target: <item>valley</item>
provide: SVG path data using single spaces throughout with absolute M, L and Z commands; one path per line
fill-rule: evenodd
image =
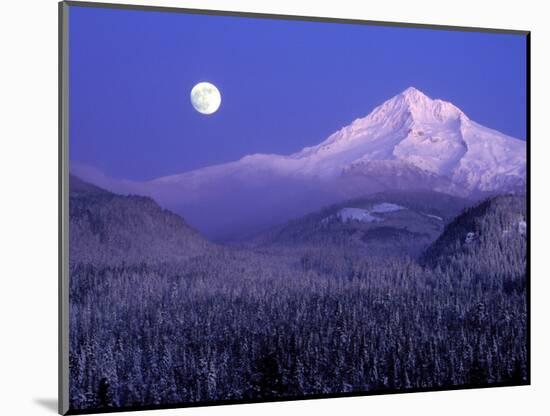
M 358 392 L 373 393 L 467 386 L 521 385 L 527 382 L 526 318 L 526 237 L 520 225 L 526 214 L 523 195 L 492 197 L 479 204 L 446 194 L 392 191 L 343 202 L 288 222 L 238 244 L 223 245 L 209 241 L 177 215 L 161 208 L 151 198 L 117 195 L 72 177 L 70 233 L 72 246 L 70 272 L 71 325 L 70 392 L 75 411 L 89 408 L 104 409 L 161 404 L 240 400 L 252 401 Z

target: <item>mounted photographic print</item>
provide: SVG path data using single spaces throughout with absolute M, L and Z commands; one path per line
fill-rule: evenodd
M 74 2 L 62 2 L 60 12 L 60 412 L 74 414 L 500 386 L 524 385 L 530 382 L 529 323 L 529 32 Z

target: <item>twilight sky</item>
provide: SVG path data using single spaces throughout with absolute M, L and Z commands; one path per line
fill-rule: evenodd
M 93 166 L 109 176 L 135 180 L 145 180 L 234 160 L 251 153 L 271 153 L 288 154 L 319 143 L 336 130 L 367 114 L 376 106 L 410 86 L 414 86 L 433 98 L 451 101 L 477 122 L 518 138 L 526 139 L 526 37 L 518 35 L 474 33 L 420 29 L 195 15 L 79 7 L 70 6 L 70 160 Z M 223 104 L 215 114 L 207 116 L 195 112 L 189 100 L 190 89 L 200 81 L 210 81 L 220 89 Z

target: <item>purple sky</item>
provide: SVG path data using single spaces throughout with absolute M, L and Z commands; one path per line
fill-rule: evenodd
M 238 159 L 244 155 L 258 152 L 288 154 L 322 141 L 337 129 L 368 113 L 378 104 L 413 85 L 432 97 L 451 101 L 477 122 L 521 139 L 526 137 L 526 37 L 521 35 L 479 33 L 327 23 L 241 18 L 79 7 L 70 6 L 70 160 L 93 166 L 111 177 L 144 180 Z M 192 108 L 189 99 L 190 89 L 199 81 L 209 81 L 217 85 L 222 95 L 222 104 L 218 112 L 210 116 L 201 115 Z

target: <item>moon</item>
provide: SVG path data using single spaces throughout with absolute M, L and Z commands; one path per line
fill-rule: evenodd
M 190 99 L 193 106 L 199 113 L 209 115 L 215 113 L 221 105 L 221 94 L 216 86 L 208 82 L 200 82 L 193 87 L 190 94 Z

